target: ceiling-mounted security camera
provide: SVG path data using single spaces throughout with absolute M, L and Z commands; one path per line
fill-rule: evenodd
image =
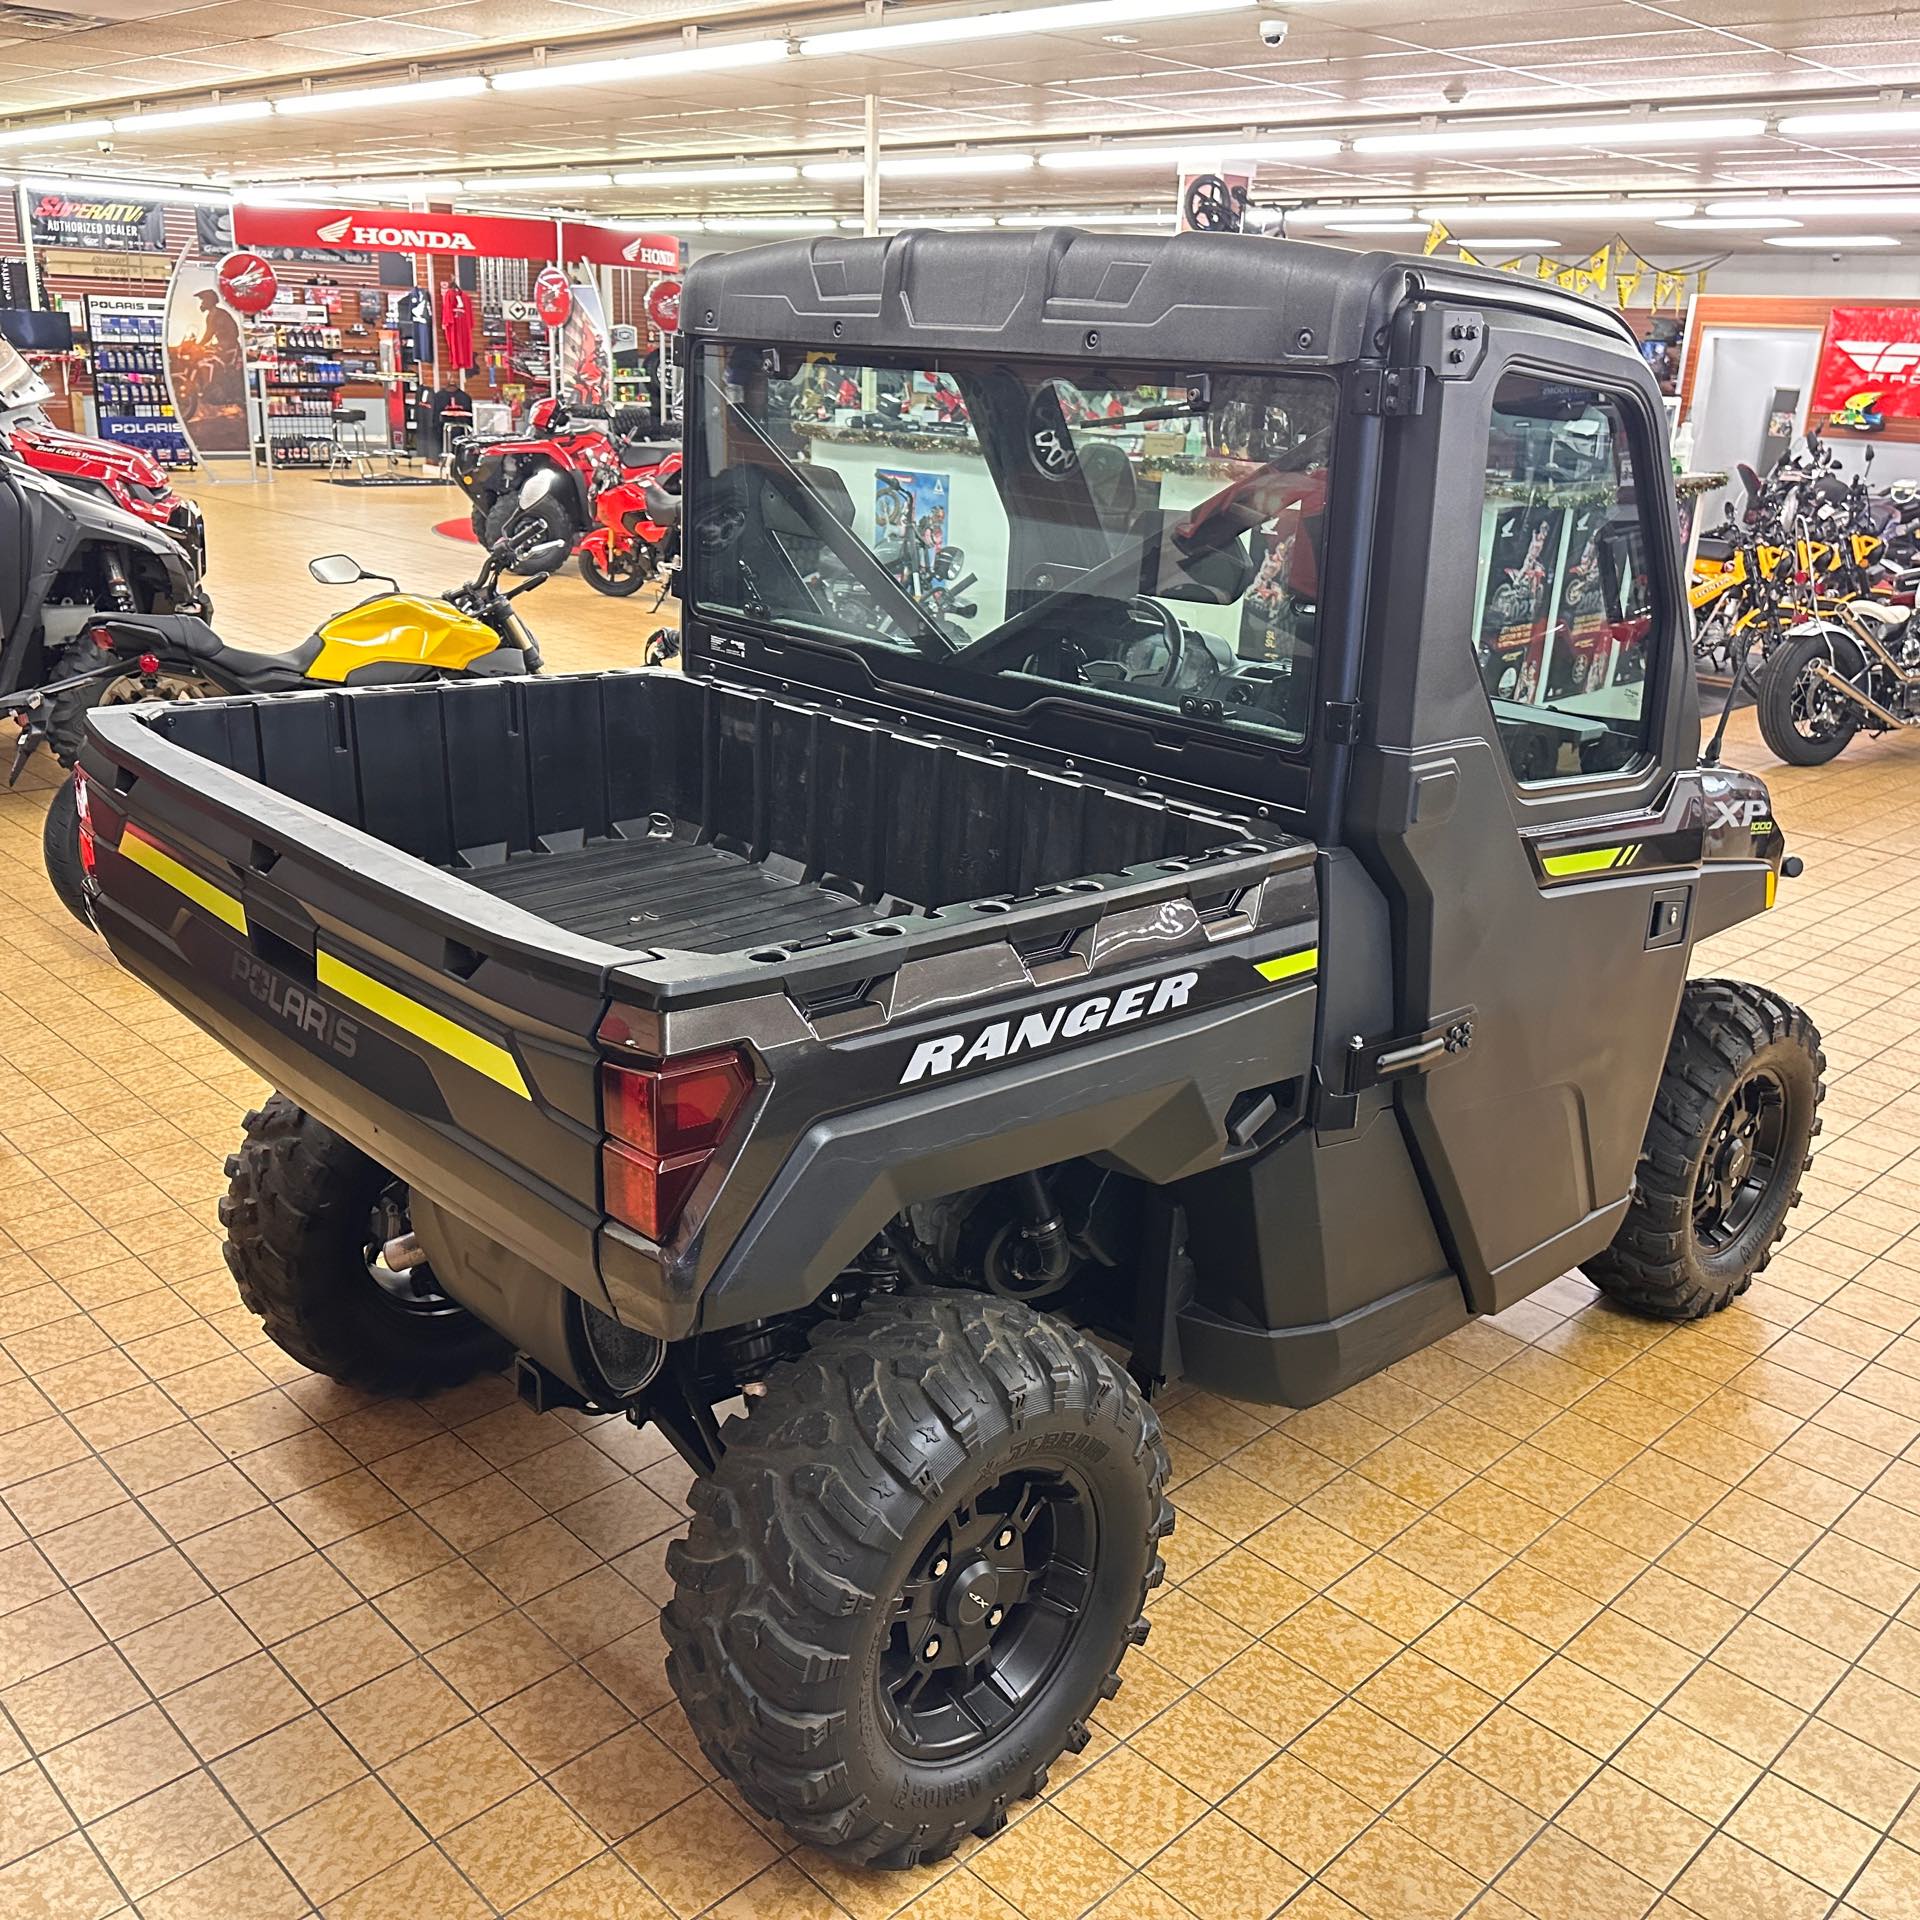
M 1282 46 L 1288 38 L 1290 28 L 1287 19 L 1276 17 L 1267 17 L 1260 20 L 1258 24 L 1259 36 L 1264 46 L 1270 49 L 1276 49 Z

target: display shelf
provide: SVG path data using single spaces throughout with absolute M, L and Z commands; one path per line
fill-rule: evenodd
M 88 355 L 97 429 L 102 438 L 137 448 L 165 467 L 184 468 L 194 465 L 191 447 L 176 415 L 166 375 L 164 343 L 165 302 L 161 297 L 89 294 L 85 299 Z

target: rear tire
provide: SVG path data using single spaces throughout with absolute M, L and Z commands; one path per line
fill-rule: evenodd
M 577 558 L 578 570 L 588 585 L 601 594 L 611 597 L 627 597 L 637 592 L 650 576 L 637 549 L 633 555 L 631 570 L 612 574 L 604 572 L 590 551 L 582 549 Z
M 70 769 L 50 800 L 43 826 L 43 861 L 52 888 L 64 907 L 90 931 L 95 931 L 84 882 L 84 871 L 79 848 L 79 824 L 74 774 Z
M 1771 991 L 1734 980 L 1698 980 L 1687 984 L 1646 1134 L 1631 1203 L 1611 1245 L 1582 1269 L 1603 1292 L 1643 1315 L 1672 1320 L 1694 1319 L 1724 1309 L 1768 1263 L 1795 1202 L 1819 1124 L 1825 1062 L 1817 1031 L 1803 1009 Z
M 1861 710 L 1836 689 L 1811 677 L 1815 661 L 1829 663 L 1842 675 L 1850 676 L 1860 670 L 1860 656 L 1850 640 L 1823 634 L 1804 634 L 1778 642 L 1768 653 L 1757 674 L 1758 723 L 1765 744 L 1782 762 L 1802 766 L 1825 764 L 1842 752 L 1861 724 Z
M 225 1163 L 231 1187 L 218 1212 L 227 1236 L 225 1256 L 244 1303 L 282 1350 L 310 1369 L 369 1392 L 418 1397 L 504 1365 L 511 1349 L 494 1331 L 435 1290 L 425 1267 L 376 1279 L 373 1259 L 386 1235 L 379 1216 L 404 1227 L 404 1193 L 389 1172 L 287 1098 L 278 1094 L 246 1118 L 243 1147 Z
M 997 1833 L 1013 1799 L 1039 1793 L 1056 1756 L 1087 1745 L 1086 1717 L 1117 1690 L 1119 1660 L 1148 1633 L 1141 1605 L 1165 1572 L 1156 1548 L 1174 1519 L 1162 1492 L 1169 1465 L 1156 1418 L 1122 1368 L 1079 1332 L 1013 1302 L 957 1294 L 871 1301 L 855 1321 L 820 1324 L 804 1356 L 772 1369 L 750 1417 L 728 1422 L 718 1470 L 693 1488 L 690 1534 L 668 1550 L 676 1591 L 663 1616 L 670 1678 L 705 1754 L 756 1811 L 845 1860 L 899 1868 L 944 1857 L 968 1834 Z

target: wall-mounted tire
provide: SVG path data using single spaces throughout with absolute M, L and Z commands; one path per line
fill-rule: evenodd
M 1602 1291 L 1639 1313 L 1666 1319 L 1693 1319 L 1724 1308 L 1765 1268 L 1784 1229 L 1818 1132 L 1825 1063 L 1817 1030 L 1802 1009 L 1774 992 L 1742 982 L 1710 979 L 1687 983 L 1646 1135 L 1630 1207 L 1609 1248 L 1582 1268 Z
M 415 1397 L 462 1383 L 478 1373 L 503 1367 L 510 1355 L 509 1343 L 432 1287 L 430 1273 L 416 1267 L 403 1285 L 377 1278 L 370 1255 L 380 1228 L 373 1223 L 396 1183 L 389 1172 L 293 1102 L 276 1093 L 261 1110 L 247 1114 L 242 1149 L 226 1161 L 230 1193 L 218 1206 L 227 1262 L 243 1301 L 277 1345 L 304 1366 L 369 1392 Z
M 1017 1304 L 963 1293 L 872 1300 L 854 1321 L 821 1324 L 803 1357 L 773 1368 L 748 1417 L 727 1423 L 718 1470 L 693 1488 L 690 1535 L 668 1551 L 676 1591 L 664 1615 L 669 1674 L 705 1754 L 754 1808 L 817 1847 L 852 1861 L 899 1868 L 943 1857 L 969 1833 L 996 1833 L 1012 1800 L 1039 1792 L 1057 1755 L 1086 1746 L 1088 1714 L 1116 1690 L 1123 1653 L 1146 1637 L 1143 1601 L 1165 1572 L 1157 1548 L 1173 1522 L 1163 1491 L 1168 1465 L 1156 1418 L 1121 1367 L 1078 1331 Z

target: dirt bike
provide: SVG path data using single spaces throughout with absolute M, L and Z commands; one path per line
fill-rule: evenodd
M 1771 751 L 1791 765 L 1821 765 L 1840 754 L 1858 730 L 1878 734 L 1920 724 L 1920 624 L 1913 610 L 1866 598 L 1828 605 L 1788 630 L 1769 650 L 1755 677 L 1759 731 Z
M 191 571 L 134 579 L 124 558 L 110 550 L 95 551 L 29 500 L 20 531 L 32 578 L 58 567 L 58 576 L 87 594 L 23 607 L 18 625 L 7 623 L 7 656 L 31 632 L 47 670 L 35 685 L 11 695 L 0 681 L 0 710 L 11 707 L 22 730 L 12 769 L 13 780 L 42 743 L 70 770 L 85 742 L 87 716 L 95 707 L 436 679 L 531 674 L 542 667 L 539 646 L 510 603 L 564 565 L 568 545 L 549 536 L 540 508 L 557 481 L 535 477 L 476 577 L 441 597 L 410 594 L 341 553 L 311 560 L 312 577 L 331 586 L 378 580 L 389 588 L 326 620 L 311 636 L 283 652 L 266 653 L 230 646 L 212 628 L 192 593 Z M 83 882 L 88 839 L 71 773 L 50 802 L 43 831 L 43 856 L 56 894 L 75 916 L 90 925 Z M 20 508 L 17 487 L 0 491 L 0 547 L 6 539 L 6 507 Z M 530 576 L 504 592 L 499 582 L 506 571 Z

